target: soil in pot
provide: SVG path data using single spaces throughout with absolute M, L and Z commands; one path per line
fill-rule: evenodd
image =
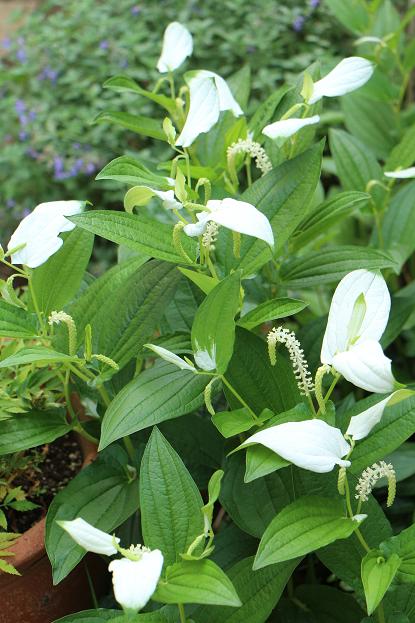
M 9 531 L 19 531 L 22 535 L 12 549 L 15 555 L 10 561 L 22 575 L 16 576 L 0 573 L 0 623 L 50 623 L 67 614 L 92 607 L 92 597 L 88 582 L 87 571 L 93 579 L 96 594 L 101 595 L 107 587 L 108 580 L 105 573 L 105 565 L 99 557 L 89 556 L 62 582 L 57 586 L 53 587 L 50 563 L 44 548 L 45 516 L 49 505 L 53 498 L 76 474 L 81 468 L 95 458 L 96 448 L 73 435 L 69 435 L 35 450 L 36 456 L 31 469 L 19 475 L 13 485 L 22 487 L 28 494 L 28 498 L 40 506 L 27 513 L 8 511 Z M 36 490 L 36 496 L 29 495 Z

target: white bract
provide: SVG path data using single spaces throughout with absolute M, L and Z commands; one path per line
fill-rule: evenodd
M 162 52 L 157 64 L 157 68 L 160 73 L 165 73 L 176 70 L 183 62 L 186 58 L 192 54 L 193 48 L 193 41 L 192 36 L 188 30 L 183 25 L 178 22 L 172 22 L 167 27 L 164 33 Z
M 313 125 L 319 123 L 320 119 L 321 118 L 317 115 L 307 118 L 294 118 L 277 121 L 264 127 L 261 133 L 272 139 L 280 137 L 288 138 L 306 126 Z
M 389 178 L 399 179 L 403 179 L 414 178 L 415 176 L 415 167 L 410 167 L 405 169 L 401 169 L 394 171 L 384 172 L 384 175 Z
M 308 101 L 309 104 L 313 104 L 325 97 L 334 97 L 343 95 L 356 90 L 365 84 L 371 77 L 374 71 L 374 64 L 362 57 L 348 57 L 335 66 L 333 70 L 320 80 L 314 83 L 312 94 Z
M 22 220 L 8 242 L 8 250 L 10 251 L 22 245 L 23 246 L 12 254 L 11 259 L 14 264 L 23 264 L 31 268 L 36 268 L 48 260 L 52 255 L 58 251 L 63 244 L 63 240 L 59 237 L 60 233 L 73 230 L 76 226 L 64 217 L 74 215 L 83 211 L 85 203 L 74 200 L 70 201 L 59 201 L 43 203 L 36 206 L 32 212 Z
M 322 420 L 315 419 L 297 422 L 289 422 L 271 427 L 255 433 L 244 442 L 243 446 L 253 443 L 259 443 L 273 451 L 283 458 L 297 466 L 314 472 L 321 473 L 332 471 L 335 466 L 349 467 L 351 462 L 342 458 L 349 453 L 351 448 L 342 435 L 340 429 L 331 426 Z
M 156 196 L 161 199 L 163 207 L 169 210 L 182 209 L 183 204 L 176 200 L 174 192 L 172 189 L 164 191 L 149 187 L 150 186 L 134 186 L 126 194 L 124 200 L 124 206 L 127 212 L 132 212 L 133 208 L 146 205 L 152 197 Z M 174 186 L 174 180 L 167 179 L 166 181 L 172 182 Z
M 350 419 L 350 422 L 346 432 L 346 435 L 352 438 L 356 441 L 367 437 L 371 431 L 381 420 L 386 406 L 398 403 L 414 394 L 413 390 L 401 389 L 394 392 L 389 396 Z
M 385 356 L 379 341 L 387 325 L 391 304 L 390 295 L 382 275 L 378 272 L 373 272 L 361 269 L 351 272 L 342 279 L 336 289 L 332 300 L 321 352 L 321 360 L 323 364 L 328 364 L 356 386 L 371 392 L 386 393 L 395 390 L 396 382 L 391 371 L 391 360 Z
M 216 345 L 212 344 L 209 350 L 205 349 L 201 349 L 196 341 L 196 350 L 194 353 L 194 358 L 196 363 L 199 368 L 205 371 L 210 371 L 215 370 L 217 366 L 216 361 Z
M 200 134 L 208 132 L 216 123 L 219 118 L 220 112 L 230 110 L 237 117 L 244 113 L 234 98 L 227 84 L 223 78 L 214 72 L 203 70 L 188 72 L 184 77 L 189 88 L 190 96 L 190 105 L 185 124 L 175 144 L 184 147 L 190 146 Z
M 163 565 L 163 554 L 157 549 L 152 551 L 147 548 L 139 546 L 132 546 L 127 550 L 116 547 L 120 540 L 94 527 L 80 517 L 72 521 L 61 521 L 57 522 L 79 545 L 88 551 L 109 556 L 113 555 L 120 551 L 123 555 L 121 559 L 113 560 L 108 566 L 113 575 L 113 583 L 115 598 L 126 611 L 136 612 L 145 606 L 155 591 L 160 577 Z
M 186 362 L 186 361 L 174 353 L 162 347 L 156 345 L 150 344 L 143 345 L 154 352 L 164 360 L 170 363 L 175 365 L 181 369 L 196 372 L 195 367 Z
M 274 246 L 274 238 L 271 226 L 267 217 L 251 204 L 231 198 L 227 198 L 220 200 L 211 200 L 207 202 L 205 211 L 196 214 L 198 222 L 189 224 L 183 228 L 185 233 L 190 236 L 200 236 L 205 232 L 207 224 L 211 221 L 237 232 L 255 237 L 265 241 L 272 249 Z

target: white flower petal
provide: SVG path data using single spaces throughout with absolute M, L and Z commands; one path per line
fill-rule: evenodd
M 415 167 L 409 167 L 411 168 L 402 169 L 394 171 L 387 172 L 383 172 L 385 176 L 390 178 L 401 179 L 414 178 L 415 176 Z
M 182 209 L 184 205 L 175 199 L 174 190 L 161 191 L 150 187 L 150 186 L 141 185 L 139 186 L 135 186 L 129 189 L 126 194 L 124 200 L 124 206 L 127 212 L 132 212 L 134 207 L 147 205 L 150 200 L 153 196 L 159 197 L 162 201 L 164 208 L 169 210 Z
M 379 421 L 381 420 L 384 410 L 386 406 L 394 394 L 393 394 L 357 415 L 351 418 L 346 434 L 351 437 L 356 441 L 365 438 Z
M 362 57 L 350 57 L 343 60 L 327 75 L 313 85 L 313 92 L 309 100 L 309 104 L 314 104 L 325 96 L 330 97 L 340 96 L 356 90 L 365 84 L 372 76 L 374 69 L 374 64 Z
M 300 422 L 290 422 L 268 428 L 253 435 L 246 440 L 243 445 L 251 443 L 259 443 L 270 449 L 286 460 L 302 468 L 319 473 L 329 472 L 337 465 L 349 467 L 351 462 L 343 459 L 350 451 L 350 447 L 339 429 L 331 426 L 322 420 L 314 419 Z
M 197 351 L 194 354 L 195 364 L 201 369 L 205 371 L 210 371 L 215 370 L 217 366 L 216 361 L 216 346 L 213 344 L 210 351 L 206 350 L 201 350 L 196 342 Z
M 156 345 L 150 344 L 143 345 L 148 348 L 154 352 L 166 361 L 175 365 L 181 369 L 185 370 L 189 370 L 195 373 L 196 371 L 194 367 L 189 364 L 184 360 L 174 353 L 162 347 Z
M 76 543 L 88 551 L 99 554 L 110 556 L 116 554 L 117 550 L 114 545 L 112 536 L 96 528 L 81 518 L 77 518 L 72 521 L 59 521 L 57 522 L 72 538 Z M 120 539 L 116 538 L 116 542 L 119 543 Z
M 261 133 L 272 139 L 280 137 L 289 137 L 291 136 L 304 127 L 319 123 L 320 117 L 317 115 L 311 117 L 302 119 L 298 118 L 287 119 L 278 121 L 264 127 Z
M 155 591 L 160 577 L 163 565 L 163 556 L 160 550 L 154 550 L 150 552 L 143 552 L 142 557 L 137 561 L 123 558 L 111 561 L 108 568 L 112 575 L 114 594 L 117 601 L 124 609 L 137 611 L 142 609 L 147 603 Z
M 36 268 L 45 262 L 62 246 L 63 242 L 59 237 L 60 233 L 73 230 L 76 226 L 64 217 L 80 213 L 84 208 L 84 202 L 76 201 L 58 201 L 39 204 L 29 215 L 22 220 L 13 234 L 8 244 L 8 251 L 22 244 L 26 245 L 13 254 L 11 259 L 14 264 L 24 264 L 31 268 Z
M 164 33 L 162 53 L 157 64 L 157 68 L 160 73 L 165 73 L 169 71 L 173 71 L 181 65 L 187 57 L 191 55 L 193 50 L 193 41 L 192 36 L 188 30 L 181 24 L 177 22 L 172 22 L 167 27 Z
M 263 240 L 273 248 L 274 246 L 274 238 L 272 229 L 269 220 L 265 215 L 252 205 L 246 202 L 236 200 L 232 198 L 226 198 L 220 201 L 208 201 L 207 206 L 210 211 L 209 220 L 216 222 L 218 224 L 240 233 L 249 235 Z
M 212 78 L 204 80 L 191 80 L 189 84 L 190 96 L 190 107 L 185 124 L 176 142 L 177 146 L 187 147 L 191 145 L 201 133 L 206 133 L 215 125 L 219 118 L 220 110 L 219 97 L 215 82 Z
M 382 348 L 378 342 L 372 340 L 368 340 L 351 347 L 348 351 L 335 355 L 332 361 L 332 366 L 350 382 L 356 386 L 371 392 L 378 393 L 388 393 L 395 389 L 396 383 L 391 370 L 391 360 L 384 355 Z
M 321 356 L 322 363 L 331 364 L 334 356 L 348 349 L 351 343 L 355 344 L 369 340 L 379 341 L 386 327 L 389 316 L 391 301 L 389 292 L 385 281 L 380 273 L 361 269 L 353 271 L 345 276 L 338 285 L 333 296 L 330 308 L 327 325 L 323 341 Z M 358 331 L 357 335 L 349 336 L 349 330 L 356 301 L 362 293 L 364 297 L 366 310 Z
M 198 221 L 197 223 L 192 223 L 184 226 L 183 230 L 188 236 L 193 237 L 199 236 L 203 234 L 206 228 L 206 226 L 210 218 L 209 212 L 201 212 L 195 215 Z

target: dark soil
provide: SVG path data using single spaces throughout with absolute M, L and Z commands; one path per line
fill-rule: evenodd
M 74 435 L 68 434 L 53 442 L 34 449 L 32 452 L 41 453 L 43 459 L 36 469 L 29 469 L 13 482 L 13 486 L 21 486 L 28 494 L 27 499 L 40 506 L 36 509 L 26 512 L 17 512 L 11 509 L 5 510 L 8 521 L 8 531 L 22 533 L 30 528 L 46 514 L 49 506 L 56 494 L 65 487 L 68 483 L 80 470 L 83 460 L 81 449 Z M 37 491 L 37 495 L 30 495 L 33 490 Z

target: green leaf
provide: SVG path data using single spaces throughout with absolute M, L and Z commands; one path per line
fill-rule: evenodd
M 304 496 L 284 508 L 279 513 L 271 522 L 262 536 L 254 564 L 254 569 L 259 569 L 268 565 L 293 559 L 311 552 L 337 540 L 349 537 L 360 523 L 345 516 L 343 502 L 333 499 L 314 496 Z
M 123 112 L 111 111 L 105 111 L 98 114 L 94 121 L 96 123 L 113 123 L 121 126 L 133 132 L 159 140 L 166 141 L 166 136 L 163 130 L 161 121 L 146 117 Z
M 77 358 L 66 354 L 57 352 L 51 349 L 40 346 L 34 346 L 32 347 L 23 348 L 0 362 L 0 368 L 5 368 L 32 363 L 44 364 L 66 362 L 73 362 L 77 360 Z
M 96 180 L 108 179 L 117 181 L 132 185 L 142 185 L 161 190 L 167 190 L 170 188 L 166 178 L 154 173 L 138 160 L 129 156 L 121 156 L 109 162 L 96 176 Z
M 321 158 L 323 143 L 320 143 L 274 169 L 270 173 L 259 179 L 242 194 L 241 199 L 252 204 L 267 216 L 272 226 L 276 243 L 276 253 L 281 250 L 297 226 L 305 217 L 320 176 Z M 245 275 L 254 274 L 267 262 L 271 259 L 271 251 L 265 243 L 252 237 L 247 236 L 242 238 L 241 249 L 241 259 L 236 263 L 236 267 L 242 269 Z M 229 240 L 228 256 L 232 258 L 231 245 L 231 236 Z
M 319 284 L 336 282 L 348 273 L 359 268 L 364 268 L 368 270 L 376 270 L 384 268 L 395 268 L 396 264 L 393 258 L 383 251 L 370 248 L 350 245 L 324 249 L 324 254 L 320 251 L 312 252 L 290 260 L 282 266 L 280 274 L 285 284 L 290 287 L 311 287 Z
M 365 32 L 369 21 L 369 15 L 364 3 L 360 0 L 352 0 L 349 2 L 344 2 L 344 0 L 326 0 L 326 3 L 337 19 L 348 29 L 357 34 Z
M 101 623 L 104 621 L 109 621 L 118 618 L 122 615 L 122 611 L 118 610 L 109 610 L 101 608 L 95 610 L 90 610 L 68 615 L 55 621 L 55 623 Z
M 392 452 L 397 448 L 413 434 L 415 433 L 415 398 L 411 397 L 397 404 L 391 406 L 387 406 L 381 420 L 371 432 L 369 436 L 357 443 L 356 447 L 353 452 L 351 471 L 357 475 L 368 466 L 381 459 L 386 455 Z M 347 412 L 347 417 L 356 415 L 373 405 L 378 401 L 378 397 L 372 397 L 358 402 L 351 410 Z
M 136 377 L 121 390 L 110 404 L 103 419 L 100 445 L 101 450 L 114 441 L 128 435 L 167 420 L 173 419 L 190 413 L 201 406 L 204 402 L 203 391 L 210 378 L 204 375 L 197 375 L 190 371 L 182 370 L 173 365 L 164 362 L 160 362 L 150 369 L 146 370 Z
M 412 165 L 414 161 L 415 147 L 415 123 L 409 128 L 405 128 L 403 137 L 399 143 L 392 150 L 385 164 L 384 169 L 386 171 L 393 171 L 399 168 L 406 168 Z
M 130 478 L 123 465 L 114 459 L 113 453 L 109 452 L 101 455 L 91 464 L 80 471 L 70 483 L 61 491 L 57 494 L 49 508 L 46 521 L 46 532 L 45 543 L 47 552 L 52 565 L 54 585 L 62 581 L 84 556 L 86 552 L 81 546 L 77 545 L 69 535 L 57 524 L 57 520 L 71 520 L 81 517 L 99 529 L 110 533 L 124 522 L 139 506 L 137 481 Z M 128 459 L 125 455 L 125 465 Z
M 94 328 L 96 332 L 94 343 L 96 352 L 105 354 L 110 357 L 122 367 L 139 352 L 142 347 L 153 334 L 168 303 L 173 296 L 181 276 L 174 265 L 156 260 L 151 260 L 139 268 L 119 290 L 116 297 L 111 297 L 95 318 Z
M 17 571 L 15 567 L 1 558 L 0 559 L 0 571 L 11 575 L 15 575 L 20 576 L 21 574 Z
M 209 294 L 214 287 L 219 283 L 217 279 L 201 273 L 186 268 L 178 267 L 178 270 L 184 275 L 191 281 L 197 285 L 205 294 Z
M 290 561 L 267 567 L 258 571 L 252 571 L 253 558 L 249 557 L 242 560 L 232 567 L 228 574 L 236 590 L 242 601 L 242 606 L 236 610 L 226 607 L 199 607 L 194 614 L 195 620 L 199 623 L 264 623 L 268 618 L 283 592 L 286 584 L 299 561 Z
M 76 228 L 67 234 L 62 248 L 49 258 L 47 262 L 33 270 L 32 282 L 38 305 L 47 317 L 53 310 L 60 311 L 75 295 L 79 289 L 92 252 L 94 236 L 89 232 Z
M 276 109 L 287 92 L 294 88 L 286 85 L 285 84 L 272 94 L 263 102 L 257 107 L 254 114 L 249 122 L 248 127 L 253 134 L 253 141 L 261 140 L 262 136 L 262 131 L 266 125 L 270 123 L 274 115 Z
M 171 114 L 175 113 L 176 109 L 175 102 L 170 98 L 161 94 L 157 94 L 142 88 L 132 79 L 126 76 L 119 75 L 111 78 L 104 82 L 103 87 L 111 89 L 117 92 L 133 92 L 143 96 L 153 101 L 165 109 Z
M 300 223 L 295 233 L 292 241 L 295 249 L 299 249 L 308 243 L 313 242 L 320 236 L 326 234 L 328 229 L 333 225 L 339 222 L 351 214 L 360 207 L 364 206 L 371 197 L 367 193 L 352 191 L 338 193 L 333 197 L 316 206 L 312 211 L 309 216 Z
M 173 242 L 173 227 L 153 220 L 143 215 L 139 216 L 122 212 L 94 210 L 68 218 L 80 227 L 118 244 L 124 245 L 128 248 L 152 257 L 176 263 L 184 264 L 188 263 L 175 249 Z M 189 256 L 195 258 L 196 254 L 196 243 L 185 235 L 181 238 L 183 247 Z
M 295 591 L 295 596 L 314 616 L 313 621 L 320 623 L 355 623 L 362 620 L 364 613 L 352 594 L 346 592 L 323 584 L 300 585 Z
M 362 562 L 362 579 L 366 600 L 368 614 L 371 615 L 382 600 L 386 592 L 390 586 L 395 576 L 401 561 L 397 554 L 391 554 L 389 558 L 385 559 L 379 550 L 374 550 L 367 553 Z
M 393 198 L 385 215 L 382 226 L 382 234 L 384 247 L 397 262 L 399 270 L 415 249 L 415 240 L 412 234 L 415 227 L 415 212 L 414 208 L 415 198 L 415 181 L 412 182 L 402 187 Z
M 192 327 L 192 345 L 195 356 L 199 352 L 207 353 L 210 359 L 216 360 L 216 368 L 207 366 L 206 370 L 216 369 L 218 374 L 224 373 L 232 356 L 235 336 L 235 316 L 240 306 L 240 272 L 235 272 L 224 279 L 209 293 L 199 308 L 195 316 Z
M 250 311 L 241 318 L 237 324 L 242 327 L 249 330 L 261 324 L 269 321 L 294 315 L 304 309 L 308 305 L 304 301 L 288 298 L 277 298 L 266 301 Z
M 9 304 L 2 300 L 0 300 L 0 337 L 27 338 L 34 337 L 37 333 L 36 316 L 27 312 L 20 308 Z
M 154 600 L 169 604 L 184 603 L 205 604 L 238 607 L 242 604 L 231 582 L 225 573 L 213 562 L 209 560 L 201 560 L 199 561 L 183 561 L 166 568 L 166 578 L 159 582 L 156 593 L 152 596 Z
M 212 422 L 214 425 L 225 438 L 228 438 L 246 431 L 252 428 L 257 422 L 253 420 L 253 418 L 250 412 L 247 408 L 243 408 L 235 410 L 219 412 L 212 416 Z
M 400 582 L 409 583 L 415 583 L 415 523 L 398 534 L 381 543 L 379 547 L 381 551 L 380 555 L 388 557 L 394 554 L 398 556 L 400 560 L 400 564 L 397 573 L 397 578 Z
M 154 428 L 146 447 L 142 460 L 140 474 L 140 500 L 142 524 L 142 532 L 146 545 L 152 549 L 159 548 L 163 553 L 165 564 L 169 565 L 179 560 L 180 553 L 185 553 L 196 537 L 203 533 L 204 525 L 201 509 L 203 502 L 198 489 L 181 459 L 160 432 Z

